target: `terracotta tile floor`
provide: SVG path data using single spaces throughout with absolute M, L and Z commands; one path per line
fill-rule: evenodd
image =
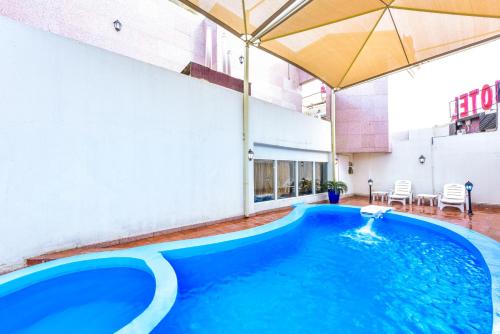
M 102 246 L 98 247 L 92 246 L 85 247 L 41 255 L 27 260 L 27 264 L 31 265 L 73 255 L 102 251 L 121 249 L 144 245 L 178 240 L 195 238 L 231 232 L 250 228 L 269 223 L 278 219 L 284 216 L 290 212 L 292 208 L 286 208 L 274 212 L 259 214 L 253 217 L 234 220 L 180 231 L 161 234 L 134 241 L 121 243 L 111 246 Z M 453 208 L 446 208 L 443 212 L 434 207 L 427 206 L 408 205 L 404 209 L 402 205 L 394 204 L 394 210 L 408 212 L 414 214 L 435 218 L 472 229 L 484 234 L 500 242 L 500 208 L 494 208 L 480 207 L 474 208 L 474 214 L 471 219 L 466 215 Z M 368 199 L 361 197 L 352 197 L 341 200 L 341 203 L 350 205 L 363 206 L 368 204 Z M 378 202 L 374 202 L 374 204 L 384 205 L 384 203 Z
M 121 243 L 111 246 L 98 247 L 92 246 L 77 248 L 58 252 L 50 253 L 27 259 L 27 265 L 32 265 L 60 258 L 76 255 L 95 252 L 115 250 L 171 241 L 196 238 L 219 234 L 227 233 L 251 228 L 272 222 L 284 216 L 290 212 L 293 208 L 285 208 L 271 212 L 260 214 L 252 217 L 241 219 L 237 219 L 205 226 L 197 227 L 190 229 L 162 234 L 134 241 Z

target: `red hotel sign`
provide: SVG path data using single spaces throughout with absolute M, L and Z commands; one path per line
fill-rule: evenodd
M 459 113 L 459 118 L 463 118 L 472 115 L 477 114 L 479 109 L 482 108 L 482 110 L 487 111 L 491 110 L 494 103 L 500 103 L 500 80 L 497 80 L 494 85 L 490 85 L 486 84 L 480 89 L 475 89 L 467 93 L 462 94 L 455 98 L 455 110 L 452 116 L 452 120 L 457 120 L 457 113 Z

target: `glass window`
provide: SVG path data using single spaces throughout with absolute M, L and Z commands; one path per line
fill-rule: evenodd
M 254 201 L 259 202 L 273 200 L 274 198 L 274 161 L 270 160 L 254 160 Z
M 312 194 L 312 190 L 313 168 L 313 163 L 311 162 L 306 162 L 303 161 L 299 162 L 298 170 L 299 182 L 299 195 L 303 195 Z
M 315 165 L 315 179 L 316 193 L 320 193 L 328 191 L 327 190 L 326 186 L 327 180 L 327 163 L 325 162 L 316 162 Z
M 284 198 L 295 197 L 295 161 L 278 161 L 277 168 L 278 168 L 277 172 L 278 176 L 278 199 Z

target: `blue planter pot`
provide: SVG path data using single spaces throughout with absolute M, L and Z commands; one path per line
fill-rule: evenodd
M 330 204 L 338 204 L 339 202 L 340 197 L 340 193 L 336 193 L 336 192 L 332 190 L 328 190 L 328 195 Z

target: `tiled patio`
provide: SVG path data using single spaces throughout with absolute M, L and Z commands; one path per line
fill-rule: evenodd
M 263 225 L 278 219 L 284 216 L 290 212 L 292 208 L 288 208 L 261 214 L 248 218 L 244 218 L 173 232 L 160 233 L 153 236 L 131 241 L 124 240 L 115 242 L 111 245 L 90 246 L 41 255 L 27 260 L 27 265 L 32 265 L 60 258 L 79 254 L 128 248 L 133 247 L 156 243 L 201 237 L 237 231 Z M 474 207 L 474 214 L 470 220 L 467 214 L 460 213 L 457 209 L 446 208 L 443 212 L 434 207 L 426 206 L 409 205 L 405 208 L 400 205 L 394 205 L 393 208 L 398 211 L 403 211 L 418 215 L 435 218 L 472 229 L 488 236 L 500 242 L 500 208 L 482 207 Z M 360 197 L 353 197 L 342 200 L 342 204 L 361 206 L 368 205 L 368 198 Z M 374 204 L 384 205 L 384 203 L 376 202 Z
M 500 242 L 500 207 L 473 206 L 473 214 L 471 218 L 465 213 L 461 213 L 458 209 L 450 208 L 446 208 L 442 211 L 435 207 L 430 207 L 428 204 L 424 205 L 407 205 L 406 208 L 399 204 L 393 203 L 392 208 L 397 211 L 407 212 L 413 214 L 434 218 L 466 227 L 486 235 L 495 240 Z M 368 204 L 368 197 L 353 197 L 345 200 L 343 204 L 363 206 Z M 376 201 L 372 204 L 382 205 L 386 205 L 388 204 Z

